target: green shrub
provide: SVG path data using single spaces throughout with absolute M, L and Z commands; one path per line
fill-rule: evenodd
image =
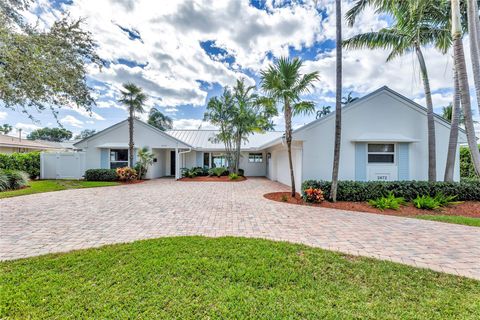
M 398 197 L 403 197 L 406 201 L 410 201 L 420 195 L 429 195 L 433 197 L 440 193 L 446 196 L 457 196 L 456 200 L 463 201 L 480 201 L 480 181 L 476 180 L 472 180 L 467 182 L 438 182 L 416 181 L 393 181 L 389 182 L 369 181 L 365 182 L 357 181 L 339 181 L 337 192 L 337 200 L 342 201 L 355 201 L 364 202 L 373 199 L 377 199 L 386 196 L 391 190 Z M 318 188 L 322 190 L 326 199 L 330 199 L 331 182 L 325 181 L 308 180 L 303 182 L 302 187 L 302 195 L 304 195 L 304 191 L 309 188 Z
M 35 179 L 39 177 L 40 173 L 40 152 L 31 152 L 29 153 L 22 153 L 4 154 L 0 154 L 0 169 L 9 170 L 19 170 L 27 173 L 31 179 Z
M 208 170 L 208 175 L 211 176 L 215 176 L 219 177 L 223 175 L 227 175 L 229 174 L 228 170 L 224 167 L 216 167 Z
M 412 201 L 415 207 L 421 209 L 430 210 L 434 210 L 440 208 L 440 204 L 436 198 L 428 195 L 421 195 L 423 196 L 418 196 L 414 199 Z
M 235 180 L 239 179 L 239 175 L 235 173 L 230 173 L 229 175 L 229 179 L 231 180 Z
M 117 181 L 118 177 L 115 169 L 87 169 L 84 175 L 85 180 L 90 181 Z
M 239 168 L 238 171 L 238 175 L 240 176 L 244 176 L 244 169 Z
M 194 167 L 189 169 L 187 168 L 182 168 L 182 176 L 185 177 L 192 178 L 198 176 L 204 176 L 208 175 L 208 170 L 204 168 L 200 167 Z
M 288 196 L 284 194 L 281 196 L 281 201 L 283 202 L 287 202 L 288 200 Z
M 463 178 L 478 178 L 475 172 L 475 171 L 472 160 L 471 159 L 471 153 L 469 147 L 465 146 L 461 147 L 460 148 L 460 176 Z
M 28 181 L 29 177 L 27 173 L 22 171 L 16 170 L 0 170 L 0 175 L 5 177 L 1 179 L 4 180 L 2 184 L 7 186 L 4 190 L 7 189 L 13 190 L 20 189 L 28 185 Z
M 457 195 L 451 196 L 447 196 L 442 193 L 439 193 L 435 195 L 434 199 L 438 202 L 441 207 L 445 207 L 458 204 L 462 202 L 460 201 L 455 201 L 455 200 L 457 197 Z
M 371 206 L 379 209 L 383 211 L 383 210 L 388 209 L 399 210 L 400 206 L 405 204 L 405 199 L 402 197 L 396 197 L 393 192 L 389 192 L 387 196 L 369 200 L 368 202 Z
M 4 191 L 8 189 L 9 189 L 9 179 L 6 173 L 2 170 L 0 170 L 0 192 Z

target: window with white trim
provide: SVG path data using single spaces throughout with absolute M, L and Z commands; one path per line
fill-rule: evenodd
M 251 163 L 262 163 L 263 161 L 263 154 L 261 153 L 249 153 L 249 160 L 247 160 Z
M 110 168 L 113 169 L 124 167 L 128 166 L 128 149 L 110 149 Z
M 395 144 L 368 144 L 368 164 L 395 164 Z

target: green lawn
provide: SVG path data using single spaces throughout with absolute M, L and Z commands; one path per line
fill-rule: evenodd
M 114 186 L 120 184 L 117 182 L 100 182 L 94 181 L 72 180 L 37 180 L 29 182 L 30 187 L 22 189 L 17 190 L 0 192 L 0 199 L 5 198 L 38 193 L 65 190 L 70 189 L 87 188 L 109 186 Z
M 443 222 L 473 226 L 480 227 L 480 218 L 468 217 L 460 216 L 438 215 L 420 215 L 414 217 L 420 219 L 429 220 Z
M 255 239 L 233 238 L 178 237 L 144 241 L 73 252 L 0 263 L 0 319 L 17 318 L 68 318 L 123 319 L 127 318 L 216 319 L 278 319 L 282 318 L 317 319 L 480 319 L 480 282 L 473 280 L 383 261 L 349 256 L 301 245 Z

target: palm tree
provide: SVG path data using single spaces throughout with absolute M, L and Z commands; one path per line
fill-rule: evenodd
M 448 119 L 451 123 L 451 128 L 450 132 L 448 148 L 446 164 L 445 172 L 444 177 L 444 181 L 449 182 L 453 181 L 456 153 L 458 141 L 458 135 L 459 123 L 461 123 L 460 94 L 458 78 L 457 73 L 454 67 L 454 92 L 453 103 L 448 106 L 443 108 L 443 117 Z
M 123 90 L 121 90 L 121 97 L 119 100 L 120 103 L 128 107 L 129 115 L 128 121 L 129 123 L 129 166 L 132 167 L 134 166 L 133 160 L 134 154 L 134 143 L 133 139 L 134 129 L 134 116 L 135 112 L 140 113 L 144 113 L 145 111 L 143 107 L 147 99 L 146 95 L 141 88 L 132 83 L 124 83 L 123 86 Z
M 148 147 L 142 147 L 138 152 L 138 168 L 139 170 L 138 175 L 139 179 L 143 179 L 146 174 L 148 170 L 148 167 L 152 165 L 154 161 L 155 155 L 151 152 L 150 152 Z
M 359 99 L 358 97 L 354 97 L 352 96 L 352 92 L 349 92 L 348 95 L 343 97 L 341 101 L 342 105 L 346 105 L 345 106 Z
M 470 94 L 468 81 L 466 64 L 463 46 L 460 7 L 459 0 L 452 0 L 451 3 L 452 31 L 452 37 L 454 53 L 454 65 L 457 75 L 459 83 L 460 99 L 465 120 L 465 128 L 467 135 L 467 140 L 475 170 L 478 176 L 480 173 L 480 156 L 477 145 L 471 107 Z
M 277 103 L 282 104 L 285 121 L 285 138 L 287 146 L 290 170 L 291 184 L 291 194 L 294 198 L 296 193 L 293 167 L 291 146 L 292 138 L 292 117 L 301 114 L 306 114 L 314 112 L 315 106 L 312 101 L 302 101 L 300 96 L 309 92 L 313 86 L 313 82 L 319 79 L 318 71 L 301 75 L 300 70 L 302 66 L 302 61 L 298 58 L 291 59 L 283 57 L 276 61 L 276 63 L 261 71 L 261 87 L 268 97 L 272 99 Z
M 152 108 L 149 112 L 147 123 L 163 131 L 167 130 L 172 129 L 173 125 L 173 121 L 169 116 L 165 115 L 157 109 L 156 108 Z
M 340 159 L 341 137 L 342 109 L 342 25 L 341 0 L 336 0 L 336 50 L 336 85 L 335 128 L 334 153 L 332 173 L 331 196 L 331 201 L 336 202 L 337 195 L 338 175 Z
M 467 0 L 467 16 L 468 28 L 470 47 L 470 51 L 473 74 L 474 84 L 476 92 L 477 97 L 480 97 L 480 45 L 479 41 L 480 31 L 480 25 L 478 13 L 478 0 Z M 477 98 L 477 107 L 480 111 L 480 99 Z
M 431 1 L 412 1 L 398 2 L 395 5 L 386 0 L 382 8 L 388 8 L 388 12 L 392 14 L 395 20 L 391 27 L 382 29 L 376 32 L 370 32 L 355 36 L 343 42 L 346 47 L 355 49 L 366 48 L 374 49 L 378 48 L 391 49 L 387 62 L 412 50 L 416 53 L 420 68 L 423 83 L 427 109 L 428 135 L 428 144 L 429 166 L 428 175 L 429 181 L 436 181 L 436 141 L 433 105 L 429 80 L 426 63 L 421 48 L 426 45 L 432 44 L 443 53 L 446 53 L 450 45 L 450 34 L 443 24 L 427 23 L 430 15 L 432 14 Z
M 317 109 L 316 115 L 316 119 L 322 118 L 323 117 L 331 113 L 331 106 L 323 106 L 322 109 L 318 110 Z

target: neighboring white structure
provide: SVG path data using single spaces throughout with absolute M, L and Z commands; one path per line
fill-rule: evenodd
M 383 87 L 343 108 L 342 123 L 342 143 L 340 161 L 339 179 L 364 181 L 369 180 L 428 180 L 428 157 L 426 109 L 387 87 Z M 224 166 L 225 162 L 223 145 L 211 141 L 216 132 L 209 130 L 172 130 L 163 132 L 139 120 L 135 120 L 134 141 L 136 148 L 147 146 L 155 155 L 155 162 L 148 172 L 147 178 L 156 178 L 166 176 L 180 177 L 180 168 L 202 166 Z M 332 113 L 293 131 L 292 155 L 297 187 L 306 179 L 316 179 L 329 180 L 331 176 L 334 144 L 334 125 L 335 117 Z M 289 185 L 290 177 L 287 151 L 282 132 L 268 132 L 264 134 L 253 134 L 242 146 L 240 166 L 247 176 L 265 176 L 273 180 Z M 76 148 L 82 149 L 86 155 L 86 168 L 113 168 L 128 165 L 128 122 L 125 120 L 75 144 Z M 450 125 L 442 118 L 436 115 L 435 120 L 437 151 L 437 179 L 442 180 L 445 167 Z M 459 181 L 459 153 L 458 150 L 454 178 Z M 459 137 L 459 144 L 466 142 L 465 132 L 461 131 Z

